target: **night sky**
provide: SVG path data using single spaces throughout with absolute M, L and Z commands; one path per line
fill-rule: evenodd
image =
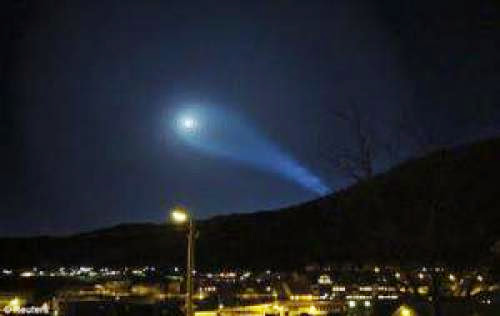
M 160 222 L 166 220 L 166 207 L 179 203 L 189 206 L 200 219 L 218 214 L 278 208 L 313 199 L 318 195 L 277 174 L 218 157 L 207 155 L 186 145 L 171 129 L 171 121 L 178 111 L 187 106 L 212 107 L 241 115 L 258 131 L 335 190 L 347 186 L 350 180 L 332 169 L 324 156 L 324 148 L 349 146 L 352 140 L 351 131 L 331 113 L 356 103 L 367 129 L 388 141 L 394 141 L 393 127 L 401 116 L 407 129 L 430 134 L 434 144 L 454 144 L 498 135 L 500 98 L 500 23 L 498 7 L 492 2 L 473 1 L 465 7 L 450 1 L 423 1 L 405 6 L 398 1 L 347 1 L 131 1 L 2 1 L 1 106 L 2 155 L 1 160 L 0 235 L 67 234 L 127 222 Z M 396 160 L 380 154 L 376 162 L 379 171 L 417 153 L 416 144 L 405 140 Z

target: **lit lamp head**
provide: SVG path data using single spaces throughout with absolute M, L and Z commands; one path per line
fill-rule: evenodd
M 173 222 L 179 224 L 185 223 L 188 221 L 189 217 L 189 215 L 186 209 L 178 207 L 176 208 L 174 208 L 170 213 L 170 217 L 172 221 Z

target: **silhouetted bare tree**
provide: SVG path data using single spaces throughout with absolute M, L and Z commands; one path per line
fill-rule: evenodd
M 371 178 L 374 173 L 374 160 L 376 156 L 374 135 L 370 128 L 363 119 L 358 107 L 355 103 L 351 102 L 348 107 L 337 109 L 333 112 L 335 119 L 345 124 L 347 129 L 347 133 L 352 140 L 348 145 L 343 145 L 336 143 L 329 144 L 328 146 L 320 146 L 324 149 L 324 155 L 332 167 L 337 171 L 357 182 Z

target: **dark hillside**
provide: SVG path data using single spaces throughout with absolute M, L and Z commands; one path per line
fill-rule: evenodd
M 491 263 L 493 257 L 491 248 L 495 241 L 500 240 L 500 138 L 475 144 L 438 152 L 423 158 L 409 161 L 373 179 L 324 198 L 282 210 L 222 216 L 199 222 L 200 236 L 198 243 L 197 262 L 204 267 L 238 266 L 243 267 L 295 267 L 311 262 L 352 261 L 363 262 L 370 261 L 402 263 L 441 261 L 457 264 Z M 67 237 L 12 238 L 0 240 L 2 251 L 0 264 L 9 266 L 51 264 L 104 264 L 108 265 L 161 264 L 183 264 L 185 243 L 182 232 L 170 226 L 154 224 L 130 224 Z

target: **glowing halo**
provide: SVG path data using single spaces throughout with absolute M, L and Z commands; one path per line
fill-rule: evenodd
M 258 169 L 277 174 L 298 184 L 309 191 L 322 195 L 331 192 L 330 188 L 318 177 L 293 157 L 281 149 L 279 145 L 269 139 L 255 126 L 236 113 L 213 107 L 191 107 L 180 110 L 175 119 L 175 131 L 185 144 L 205 154 L 227 159 L 252 166 Z

